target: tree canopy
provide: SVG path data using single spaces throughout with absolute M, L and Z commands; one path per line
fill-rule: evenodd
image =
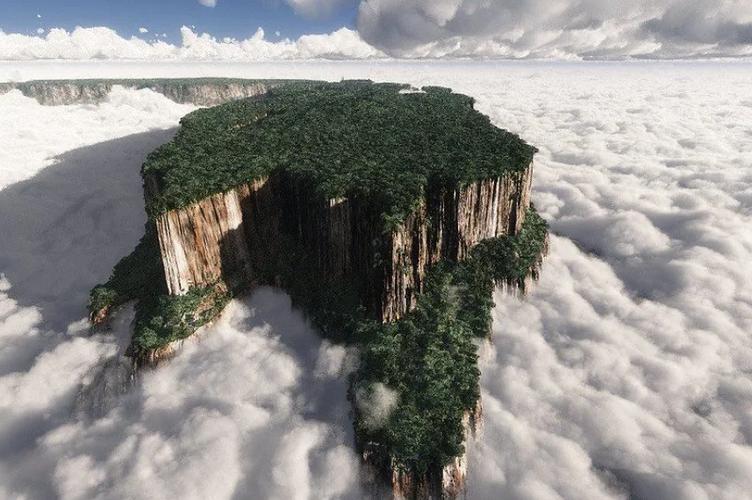
M 366 199 L 389 219 L 401 221 L 418 202 L 427 183 L 463 184 L 526 168 L 536 150 L 517 136 L 494 126 L 486 116 L 475 110 L 472 98 L 438 87 L 427 87 L 422 91 L 413 91 L 400 84 L 377 84 L 366 81 L 346 81 L 340 83 L 306 82 L 289 83 L 270 89 L 267 94 L 196 111 L 184 117 L 176 138 L 149 155 L 142 172 L 155 179 L 158 189 L 147 193 L 147 212 L 153 216 L 268 175 L 278 169 L 307 178 L 317 193 L 326 198 L 358 196 Z

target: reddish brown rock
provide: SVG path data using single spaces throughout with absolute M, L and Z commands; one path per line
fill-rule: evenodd
M 483 239 L 516 233 L 522 225 L 528 205 L 533 165 L 519 173 L 474 183 L 457 190 L 433 189 L 401 225 L 386 234 L 381 231 L 382 222 L 359 200 L 339 199 L 313 200 L 300 182 L 277 176 L 261 179 L 226 192 L 214 195 L 183 208 L 169 211 L 157 217 L 156 222 L 168 289 L 171 294 L 183 294 L 192 286 L 203 286 L 223 280 L 233 286 L 240 283 L 254 285 L 254 261 L 280 249 L 277 242 L 283 229 L 310 250 L 320 271 L 334 277 L 357 276 L 363 284 L 362 299 L 374 317 L 384 322 L 396 320 L 415 307 L 417 296 L 422 292 L 428 267 L 442 259 L 460 260 L 466 257 L 470 249 Z

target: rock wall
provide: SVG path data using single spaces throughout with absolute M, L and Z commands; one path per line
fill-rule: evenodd
M 467 476 L 467 458 L 466 453 L 453 459 L 448 465 L 441 467 L 430 467 L 425 473 L 420 475 L 400 468 L 391 457 L 386 456 L 376 448 L 366 444 L 363 450 L 362 457 L 364 465 L 364 482 L 369 494 L 373 498 L 390 498 L 394 500 L 421 500 L 425 499 L 440 500 L 453 500 L 464 497 Z M 482 412 L 481 400 L 473 410 L 466 412 L 463 418 L 463 424 L 465 431 L 465 441 L 475 436 L 481 424 Z M 383 485 L 388 485 L 389 491 L 383 491 Z
M 255 192 L 265 185 L 267 179 L 262 179 L 254 183 L 229 192 L 216 194 L 182 209 L 171 211 L 156 219 L 157 230 L 167 286 L 170 293 L 174 295 L 184 294 L 190 287 L 212 284 L 223 278 L 227 281 L 232 282 L 248 278 L 250 261 L 246 242 L 239 232 L 243 225 L 243 217 L 241 201 L 246 199 L 250 192 Z
M 183 294 L 192 286 L 205 286 L 221 280 L 232 286 L 255 284 L 254 272 L 267 256 L 283 250 L 279 245 L 283 234 L 306 247 L 319 272 L 328 277 L 356 277 L 362 300 L 373 317 L 385 322 L 395 321 L 415 307 L 417 297 L 423 290 L 426 273 L 431 265 L 442 259 L 459 260 L 465 258 L 471 248 L 483 239 L 516 233 L 522 225 L 529 203 L 532 175 L 531 165 L 521 172 L 478 182 L 458 189 L 430 188 L 423 202 L 400 226 L 388 233 L 382 233 L 380 216 L 359 199 L 316 199 L 304 179 L 293 179 L 280 174 L 235 188 L 161 215 L 156 221 L 168 290 L 172 294 Z
M 164 95 L 175 102 L 194 104 L 198 106 L 214 106 L 228 101 L 262 94 L 276 84 L 264 81 L 246 80 L 228 82 L 220 80 L 213 81 L 209 79 L 203 80 L 199 79 L 194 81 L 168 80 L 105 80 L 35 81 L 15 83 L 0 83 L 0 94 L 16 88 L 28 97 L 36 99 L 40 104 L 47 105 L 90 104 L 103 101 L 115 85 L 138 89 L 147 88 Z

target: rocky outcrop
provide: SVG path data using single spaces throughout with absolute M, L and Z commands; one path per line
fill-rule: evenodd
M 168 291 L 174 295 L 185 293 L 192 286 L 200 286 L 212 284 L 223 278 L 228 282 L 244 281 L 248 276 L 249 257 L 246 242 L 241 236 L 243 221 L 241 201 L 248 202 L 251 192 L 255 196 L 266 182 L 266 178 L 225 193 L 217 194 L 182 209 L 168 212 L 156 219 L 156 223 Z
M 174 80 L 167 79 L 151 80 L 80 80 L 58 81 L 36 81 L 13 83 L 0 83 L 0 94 L 17 88 L 26 96 L 36 99 L 40 104 L 49 105 L 90 104 L 102 102 L 116 84 L 127 88 L 142 89 L 147 88 L 164 95 L 175 102 L 200 106 L 213 106 L 232 100 L 255 96 L 265 93 L 272 86 L 279 84 L 260 80 L 232 80 L 206 78 L 208 79 Z
M 341 277 L 359 276 L 361 299 L 373 317 L 383 322 L 396 321 L 415 307 L 418 295 L 422 292 L 429 267 L 442 259 L 463 260 L 475 245 L 484 239 L 517 234 L 522 227 L 530 201 L 532 163 L 523 171 L 453 189 L 436 186 L 431 187 L 418 207 L 398 226 L 385 233 L 379 215 L 356 198 L 317 199 L 306 186 L 305 180 L 277 174 L 201 200 L 183 208 L 169 211 L 157 217 L 156 222 L 167 287 L 171 294 L 181 294 L 193 287 L 222 282 L 232 287 L 253 286 L 258 283 L 257 269 L 272 256 L 285 250 L 280 243 L 288 237 L 306 248 L 321 275 Z M 371 473 L 374 491 L 390 484 L 393 499 L 459 498 L 464 490 L 467 472 L 466 456 L 455 457 L 447 466 L 429 468 L 423 475 L 406 469 L 367 443 L 363 445 L 363 459 Z M 466 413 L 463 422 L 468 436 L 473 435 L 481 419 L 480 400 L 476 409 Z M 165 351 L 150 353 L 152 363 L 172 354 L 174 346 L 168 346 Z M 524 284 L 504 283 L 509 289 L 524 288 Z
M 385 455 L 371 443 L 366 443 L 363 447 L 362 457 L 364 465 L 365 484 L 372 498 L 390 498 L 394 500 L 452 500 L 460 498 L 464 495 L 467 478 L 467 458 L 466 453 L 454 458 L 450 463 L 442 467 L 432 466 L 421 475 L 403 468 L 390 457 Z M 475 408 L 465 413 L 463 420 L 466 441 L 475 436 L 481 424 L 482 414 L 482 407 L 480 399 Z M 388 485 L 388 490 L 384 491 L 384 485 Z
M 415 307 L 417 296 L 422 292 L 428 267 L 442 259 L 462 260 L 471 248 L 483 239 L 516 234 L 522 225 L 529 202 L 532 174 L 531 165 L 523 171 L 453 189 L 437 186 L 431 188 L 417 209 L 398 226 L 385 233 L 378 214 L 355 197 L 348 199 L 318 199 L 306 189 L 306 181 L 279 174 L 252 182 L 157 216 L 156 221 L 167 287 L 171 294 L 182 294 L 192 287 L 209 285 L 221 280 L 232 287 L 256 284 L 254 271 L 270 255 L 281 250 L 278 245 L 283 237 L 291 238 L 308 249 L 319 272 L 331 277 L 357 276 L 361 298 L 372 316 L 383 322 L 396 321 Z

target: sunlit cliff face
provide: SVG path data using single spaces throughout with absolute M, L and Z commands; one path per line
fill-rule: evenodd
M 611 65 L 368 65 L 342 64 L 253 67 L 253 76 L 328 78 L 359 77 L 449 86 L 476 97 L 478 109 L 538 147 L 533 200 L 555 232 L 541 280 L 525 302 L 497 294 L 493 345 L 482 347 L 484 428 L 469 448 L 469 498 L 744 498 L 752 486 L 752 344 L 752 302 L 748 266 L 752 252 L 752 106 L 749 67 L 735 64 Z M 357 459 L 352 451 L 345 388 L 349 356 L 340 348 L 321 343 L 283 296 L 269 290 L 232 305 L 223 319 L 161 370 L 146 373 L 127 395 L 104 400 L 101 419 L 77 410 L 76 396 L 127 338 L 129 315 L 124 310 L 113 336 L 86 336 L 83 322 L 86 293 L 140 237 L 144 219 L 138 170 L 146 154 L 171 135 L 169 130 L 188 109 L 149 91 L 117 91 L 100 106 L 43 107 L 15 93 L 0 96 L 0 170 L 0 346 L 0 496 L 84 498 L 102 496 L 207 498 L 357 498 Z M 235 74 L 249 69 L 227 66 Z

